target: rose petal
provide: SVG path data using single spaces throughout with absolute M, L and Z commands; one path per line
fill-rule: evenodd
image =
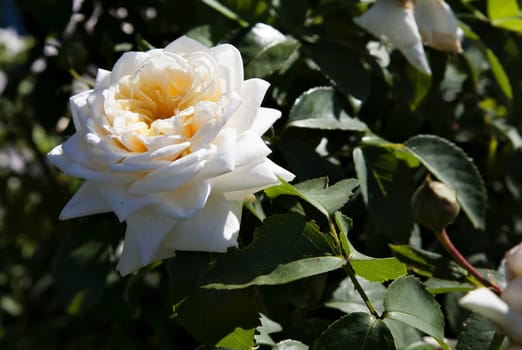
M 174 256 L 174 251 L 171 250 L 167 251 L 161 245 L 170 230 L 176 225 L 176 221 L 165 217 L 152 209 L 147 209 L 138 212 L 131 216 L 127 220 L 127 227 L 123 249 L 117 268 L 119 272 L 123 275 L 134 272 L 141 267 L 149 264 L 159 258 L 164 258 Z
M 216 61 L 228 70 L 230 71 L 229 79 L 232 86 L 233 91 L 239 91 L 242 83 L 244 79 L 243 72 L 243 61 L 239 51 L 234 46 L 227 44 L 223 44 L 210 49 L 212 56 L 215 57 Z
M 260 136 L 262 136 L 273 124 L 276 120 L 280 118 L 281 114 L 279 110 L 268 108 L 262 107 L 259 109 L 253 124 L 250 130 L 251 131 Z
M 110 78 L 110 84 L 113 85 L 117 84 L 120 79 L 125 76 L 134 74 L 143 63 L 150 59 L 151 54 L 162 52 L 159 48 L 145 52 L 140 52 L 132 51 L 124 53 L 118 60 L 115 64 L 112 70 Z
M 281 176 L 285 179 L 291 179 L 295 176 L 267 159 L 265 160 L 259 163 L 237 168 L 233 173 L 229 173 L 212 179 L 212 183 L 214 191 L 218 191 L 224 193 L 249 190 L 253 193 L 265 188 L 279 183 L 277 176 Z
M 210 196 L 204 208 L 199 211 L 191 218 L 187 220 L 180 220 L 166 239 L 163 244 L 165 248 L 180 250 L 198 251 L 219 252 L 225 252 L 228 248 L 237 246 L 237 237 L 240 225 L 242 205 L 242 201 L 228 201 L 223 198 L 216 196 Z
M 110 172 L 106 170 L 96 170 L 90 169 L 86 167 L 79 163 L 73 163 L 62 171 L 67 175 L 73 176 L 87 180 L 91 180 L 97 182 L 111 184 L 126 184 L 132 181 L 136 177 L 131 174 L 118 173 Z
M 156 194 L 142 195 L 134 195 L 129 192 L 127 186 L 105 185 L 100 184 L 98 190 L 106 202 L 109 203 L 112 209 L 115 213 L 120 221 L 126 220 L 129 216 L 146 207 L 157 203 L 161 200 L 161 196 Z
M 97 71 L 96 79 L 94 87 L 94 89 L 98 90 L 99 89 L 105 89 L 109 87 L 110 85 L 110 81 L 111 71 L 99 68 Z
M 233 128 L 237 130 L 239 134 L 250 129 L 255 121 L 259 107 L 269 86 L 269 83 L 260 79 L 250 79 L 243 82 L 243 84 L 240 95 L 243 99 L 239 107 L 228 121 L 225 127 L 229 128 Z
M 65 154 L 64 150 L 63 149 L 63 144 L 59 144 L 61 145 L 56 146 L 47 154 L 47 158 L 57 167 L 61 170 L 63 171 L 69 167 L 72 163 L 73 162 L 71 158 Z
M 218 176 L 229 172 L 233 170 L 236 163 L 236 157 L 237 147 L 236 143 L 237 135 L 235 129 L 224 129 L 215 139 L 213 143 L 216 147 L 216 153 L 212 156 L 198 175 L 199 178 L 209 178 Z
M 239 136 L 236 148 L 237 148 L 237 154 L 236 165 L 240 167 L 248 164 L 257 162 L 261 159 L 265 158 L 271 151 L 269 147 L 265 143 L 256 133 L 249 131 Z
M 112 211 L 111 207 L 97 191 L 98 185 L 87 180 L 77 191 L 65 206 L 60 214 L 59 219 L 64 220 L 90 215 Z
M 88 90 L 75 95 L 70 98 L 69 101 L 71 108 L 72 117 L 74 126 L 76 131 L 81 131 L 85 130 L 86 126 L 85 124 L 87 119 L 89 118 L 89 114 L 90 110 L 87 101 L 90 94 L 93 90 Z
M 379 39 L 387 41 L 399 49 L 409 62 L 417 69 L 426 74 L 431 75 L 431 71 L 426 58 L 420 34 L 414 17 L 413 6 L 410 2 L 404 2 L 393 0 L 377 0 L 372 7 L 361 16 L 353 19 L 354 22 L 372 34 Z
M 205 165 L 205 158 L 208 154 L 208 150 L 200 150 L 177 160 L 171 163 L 167 166 L 153 171 L 148 174 L 142 179 L 137 180 L 133 182 L 129 189 L 129 193 L 136 194 L 144 194 L 156 192 L 174 191 L 194 177 Z
M 459 30 L 456 18 L 448 4 L 441 0 L 424 0 L 415 2 L 415 8 L 414 13 L 416 22 L 419 28 L 419 31 L 425 44 L 439 50 L 460 53 L 462 50 L 460 43 Z
M 209 50 L 208 48 L 199 42 L 186 36 L 182 36 L 174 41 L 168 45 L 162 50 L 170 52 L 177 54 L 184 54 L 201 51 L 206 52 Z
M 522 343 L 522 315 L 518 314 L 509 308 L 509 306 L 495 294 L 490 290 L 486 288 L 479 288 L 470 292 L 469 292 L 458 301 L 460 305 L 489 319 L 496 323 L 505 333 L 509 337 L 518 343 Z
M 87 148 L 83 134 L 75 133 L 66 141 L 62 145 L 63 152 L 70 158 L 68 159 L 74 159 L 74 161 L 82 164 L 87 167 L 92 163 L 89 156 L 89 152 L 86 152 Z
M 189 218 L 202 208 L 203 208 L 211 191 L 211 185 L 207 182 L 189 182 L 176 190 L 165 195 L 158 206 L 158 210 L 165 215 L 173 219 L 185 219 Z

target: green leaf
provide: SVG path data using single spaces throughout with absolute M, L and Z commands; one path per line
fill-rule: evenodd
M 270 46 L 266 46 L 251 60 L 246 64 L 244 72 L 246 78 L 263 78 L 268 76 L 282 68 L 290 59 L 300 46 L 299 42 L 292 38 L 287 37 L 282 41 Z
M 407 243 L 413 228 L 414 220 L 411 209 L 411 198 L 415 189 L 415 184 L 408 163 L 399 159 L 395 151 L 379 146 L 365 146 L 356 148 L 353 153 L 355 168 L 360 184 L 360 188 L 370 216 L 378 231 L 393 242 Z
M 496 0 L 488 0 L 487 5 L 487 9 L 488 17 L 493 21 L 500 19 L 503 19 L 507 17 L 514 17 L 519 16 L 520 10 L 518 5 L 517 0 L 504 0 L 500 1 Z
M 254 346 L 254 336 L 255 330 L 254 328 L 250 329 L 245 329 L 238 327 L 234 329 L 234 331 L 226 336 L 217 343 L 215 347 L 222 347 L 234 349 L 252 349 Z
M 411 276 L 398 278 L 389 286 L 384 301 L 385 312 L 384 317 L 400 321 L 413 327 L 435 338 L 444 349 L 450 349 L 444 342 L 444 317 L 441 311 L 440 306 L 435 300 L 432 294 L 427 291 L 419 280 Z
M 342 257 L 335 256 L 326 236 L 321 233 L 315 224 L 305 222 L 302 216 L 295 214 L 280 214 L 266 219 L 261 227 L 256 230 L 253 242 L 243 250 L 232 250 L 218 257 L 214 267 L 207 277 L 205 288 L 224 289 L 232 289 L 243 288 L 253 285 L 266 285 L 283 284 L 303 278 L 337 269 L 344 265 L 345 261 Z
M 491 49 L 487 47 L 477 34 L 472 31 L 470 27 L 462 23 L 461 22 L 461 26 L 466 36 L 467 37 L 474 41 L 474 42 L 486 56 L 492 71 L 494 77 L 497 83 L 504 94 L 511 101 L 513 97 L 512 87 L 510 82 L 509 77 L 495 54 Z M 467 56 L 469 60 L 471 56 Z
M 481 229 L 485 229 L 485 217 L 487 201 L 486 190 L 479 172 L 471 159 L 459 148 L 448 140 L 432 135 L 421 135 L 408 139 L 404 144 L 407 149 L 418 158 L 431 173 L 448 186 L 456 191 L 458 200 L 462 208 L 475 227 Z
M 510 81 L 508 76 L 504 68 L 499 60 L 492 50 L 486 47 L 485 53 L 491 67 L 492 72 L 499 86 L 506 97 L 511 101 L 513 97 L 513 93 Z
M 494 325 L 488 320 L 477 314 L 472 314 L 464 323 L 464 327 L 458 337 L 458 341 L 456 346 L 456 350 L 488 350 L 499 349 L 497 348 L 491 348 L 490 345 L 494 339 L 496 330 Z
M 395 258 L 374 258 L 363 254 L 356 250 L 347 238 L 348 231 L 351 227 L 352 223 L 351 219 L 338 212 L 335 215 L 335 220 L 340 232 L 340 236 L 341 244 L 345 253 L 349 260 L 349 262 L 356 274 L 370 281 L 378 282 L 382 282 L 406 275 L 407 271 L 405 265 Z
M 361 312 L 368 313 L 368 309 L 363 299 L 354 287 L 354 285 L 349 277 L 347 277 L 341 281 L 339 285 L 332 294 L 332 298 L 324 305 L 328 307 L 334 308 L 346 313 Z M 361 277 L 356 277 L 359 283 L 365 292 L 374 307 L 378 313 L 382 313 L 384 311 L 383 300 L 387 289 L 382 284 L 382 283 L 369 281 Z
M 411 65 L 407 65 L 406 72 L 409 84 L 411 87 L 409 96 L 408 97 L 411 110 L 415 110 L 427 95 L 431 87 L 431 82 L 432 76 L 430 75 L 424 74 L 417 69 Z
M 237 22 L 242 26 L 248 25 L 248 22 L 264 21 L 268 14 L 268 5 L 266 1 L 252 0 L 201 0 L 207 5 L 223 15 L 223 16 Z
M 258 23 L 239 32 L 236 45 L 241 53 L 245 67 L 245 78 L 262 78 L 272 74 L 280 69 L 288 62 L 292 59 L 300 46 L 299 42 L 291 37 L 285 35 L 278 30 L 264 23 Z
M 398 259 L 410 267 L 415 273 L 429 277 L 435 277 L 452 280 L 461 280 L 467 277 L 467 272 L 452 260 L 437 253 L 420 249 L 411 247 L 408 245 L 389 245 L 393 253 Z
M 335 87 L 347 96 L 353 96 L 358 99 L 364 101 L 368 97 L 370 90 L 371 75 L 365 62 L 361 60 L 361 55 L 354 51 L 352 47 L 336 42 L 331 42 L 321 41 L 305 47 L 305 51 L 317 65 L 322 73 L 330 80 Z
M 375 318 L 367 313 L 352 313 L 341 318 L 329 326 L 320 336 L 312 347 L 313 350 L 345 350 L 348 348 L 351 350 L 373 350 L 378 349 L 380 350 L 395 349 L 393 337 L 390 331 L 383 321 Z
M 317 87 L 304 92 L 296 101 L 289 114 L 288 127 L 294 127 L 309 128 L 331 130 L 346 130 L 363 131 L 367 129 L 366 124 L 358 119 L 350 117 L 343 108 L 343 104 L 340 97 L 332 87 Z
M 304 200 L 316 208 L 326 216 L 329 216 L 346 204 L 351 196 L 353 191 L 358 185 L 357 179 L 344 179 L 329 187 L 327 178 L 318 178 L 302 182 L 294 186 L 281 179 L 281 185 L 271 187 L 265 190 L 265 194 L 270 198 L 275 198 L 281 195 L 287 195 L 296 196 Z
M 433 294 L 439 294 L 452 292 L 459 291 L 469 291 L 474 289 L 476 287 L 472 283 L 455 281 L 436 278 L 431 278 L 424 282 L 425 287 L 428 291 Z

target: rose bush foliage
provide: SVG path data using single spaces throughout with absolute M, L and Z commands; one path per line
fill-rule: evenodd
M 520 250 L 510 249 L 522 241 L 521 85 L 522 19 L 517 1 L 393 0 L 359 1 L 335 0 L 228 0 L 124 2 L 50 0 L 43 2 L 17 0 L 0 2 L 0 42 L 0 346 L 4 349 L 345 349 L 513 349 L 519 346 Z M 417 220 L 411 198 L 428 177 L 451 190 L 461 212 L 436 236 Z M 488 312 L 457 302 L 475 294 Z M 421 209 L 429 214 L 437 201 Z

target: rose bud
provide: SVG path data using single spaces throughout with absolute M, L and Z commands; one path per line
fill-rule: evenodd
M 436 232 L 440 231 L 454 220 L 460 211 L 460 207 L 457 201 L 456 193 L 451 188 L 440 182 L 432 180 L 428 178 L 416 191 L 412 199 L 413 215 L 418 222 L 424 226 Z

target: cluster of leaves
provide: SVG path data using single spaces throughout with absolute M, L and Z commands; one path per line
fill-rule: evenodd
M 212 348 L 333 349 L 449 349 L 450 339 L 457 339 L 456 349 L 493 349 L 503 342 L 490 323 L 459 308 L 455 301 L 477 281 L 443 252 L 431 234 L 415 223 L 410 206 L 412 194 L 428 173 L 456 190 L 463 212 L 447 230 L 461 250 L 477 266 L 495 270 L 506 249 L 522 240 L 522 168 L 520 160 L 522 113 L 521 68 L 522 22 L 516 0 L 449 1 L 464 31 L 463 54 L 450 55 L 426 48 L 433 76 L 422 76 L 394 50 L 387 65 L 366 49 L 371 37 L 350 20 L 364 12 L 370 4 L 353 0 L 283 1 L 279 0 L 123 1 L 74 2 L 55 0 L 36 2 L 21 0 L 14 2 L 19 12 L 18 30 L 25 36 L 27 44 L 22 54 L 10 58 L 0 48 L 0 67 L 9 77 L 0 104 L 0 347 L 8 349 L 129 349 Z M 113 269 L 124 229 L 111 214 L 60 222 L 55 217 L 80 183 L 51 169 L 44 154 L 73 132 L 66 99 L 93 79 L 97 67 L 109 69 L 123 51 L 160 47 L 185 34 L 211 46 L 225 41 L 237 46 L 243 57 L 246 77 L 262 77 L 272 84 L 264 104 L 281 110 L 284 115 L 266 136 L 276 161 L 298 175 L 295 184 L 284 183 L 258 194 L 256 201 L 245 204 L 239 247 L 224 254 L 179 252 L 176 257 L 145 269 L 131 278 L 121 278 Z

